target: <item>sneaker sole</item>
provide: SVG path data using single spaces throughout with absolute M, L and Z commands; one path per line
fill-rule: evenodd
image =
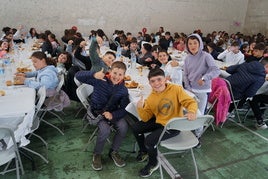
M 125 166 L 127 164 L 125 163 L 121 165 L 116 162 L 116 160 L 114 160 L 110 155 L 110 157 L 113 161 L 116 166 L 121 168 Z
M 93 170 L 98 171 L 102 170 L 102 167 L 98 168 L 96 168 L 92 165 L 94 164 L 90 165 L 92 166 Z
M 147 157 L 145 157 L 141 160 L 137 160 L 137 162 L 141 163 L 145 161 L 147 161 L 148 157 L 148 155 L 145 156 Z
M 148 175 L 140 175 L 141 177 L 146 178 L 152 175 L 154 171 L 155 171 L 159 168 L 160 164 L 158 162 L 157 166 L 152 169 Z

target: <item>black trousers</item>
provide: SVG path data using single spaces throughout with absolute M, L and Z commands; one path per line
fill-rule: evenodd
M 157 147 L 156 145 L 162 132 L 164 128 L 165 127 L 160 124 L 155 123 L 155 118 L 153 118 L 146 122 L 138 121 L 131 126 L 134 135 L 136 139 L 139 146 L 141 152 L 147 152 L 149 156 L 149 164 L 154 165 L 158 164 L 157 163 Z M 179 134 L 180 131 L 174 130 L 168 130 L 164 135 L 162 139 L 163 140 L 173 137 Z M 150 133 L 145 137 L 144 135 L 145 133 Z
M 263 122 L 262 112 L 260 108 L 260 103 L 268 104 L 268 95 L 258 94 L 260 95 L 255 95 L 252 100 L 253 101 L 249 101 L 250 105 L 251 108 L 253 112 L 258 124 L 262 124 Z

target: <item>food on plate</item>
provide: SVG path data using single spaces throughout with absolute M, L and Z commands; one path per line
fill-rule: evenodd
M 29 68 L 25 67 L 19 67 L 16 69 L 18 73 L 21 73 L 29 72 L 33 71 Z
M 131 79 L 132 78 L 128 75 L 124 77 L 125 82 L 126 81 L 130 81 Z
M 137 88 L 139 84 L 140 83 L 134 82 L 136 81 L 132 81 L 130 82 L 126 82 L 125 85 L 127 88 Z
M 10 86 L 13 85 L 12 81 L 11 80 L 7 80 L 6 82 L 6 86 Z
M 6 91 L 0 90 L 0 96 L 5 96 L 6 93 L 4 92 Z
M 17 79 L 14 79 L 13 85 L 23 85 L 25 84 L 21 81 Z

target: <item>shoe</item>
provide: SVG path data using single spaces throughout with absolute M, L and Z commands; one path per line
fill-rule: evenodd
M 97 171 L 98 171 L 102 170 L 101 155 L 99 154 L 94 154 L 93 157 L 92 168 Z
M 229 113 L 231 112 L 228 112 L 227 117 L 228 118 L 234 119 L 235 118 L 235 114 L 233 112 Z
M 139 175 L 142 177 L 147 177 L 151 176 L 153 172 L 157 170 L 159 167 L 159 163 L 158 163 L 154 166 L 148 163 L 144 168 L 139 171 Z
M 143 152 L 139 151 L 137 157 L 136 158 L 137 162 L 143 162 L 147 160 L 148 158 L 148 154 L 145 152 Z
M 258 129 L 262 129 L 263 130 L 267 128 L 267 126 L 265 122 L 261 123 L 263 124 L 258 124 L 257 122 L 256 127 Z
M 125 162 L 118 153 L 119 152 L 111 151 L 109 153 L 110 158 L 113 160 L 115 165 L 119 167 L 124 167 L 126 165 Z

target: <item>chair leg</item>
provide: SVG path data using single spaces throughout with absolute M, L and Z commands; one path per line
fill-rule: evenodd
M 59 131 L 63 136 L 64 134 L 59 128 L 45 120 L 41 119 L 43 120 L 40 120 L 47 124 Z
M 38 138 L 43 142 L 46 147 L 47 150 L 48 148 L 48 143 L 40 136 L 34 133 L 30 134 Z
M 58 116 L 55 112 L 51 111 L 47 111 L 57 117 L 63 124 L 64 122 L 59 115 Z
M 38 156 L 42 159 L 47 163 L 48 163 L 48 160 L 40 154 L 26 147 L 20 147 L 23 149 L 34 154 Z
M 192 147 L 191 149 L 191 153 L 193 161 L 195 168 L 196 179 L 199 179 L 198 170 L 195 158 Z
M 21 179 L 20 178 L 19 166 L 17 157 L 15 157 L 16 173 L 17 177 L 17 179 Z
M 89 145 L 95 136 L 98 130 L 98 126 L 93 132 L 90 137 L 88 141 L 83 150 L 84 151 L 86 151 Z
M 80 113 L 84 108 L 85 107 L 81 107 L 78 111 L 75 116 L 76 119 Z

